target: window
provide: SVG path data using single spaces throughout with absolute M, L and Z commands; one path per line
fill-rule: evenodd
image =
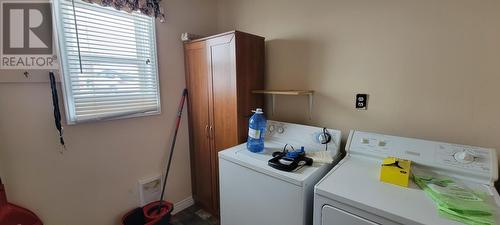
M 53 4 L 58 38 L 64 96 L 68 123 L 72 124 L 81 122 L 155 114 L 160 113 L 160 102 L 156 50 L 155 19 L 139 13 L 130 13 L 77 0 L 55 0 Z

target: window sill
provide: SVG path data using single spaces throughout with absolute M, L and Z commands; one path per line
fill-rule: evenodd
M 117 117 L 111 118 L 95 119 L 80 121 L 75 121 L 77 122 L 66 120 L 67 124 L 72 126 L 75 125 L 85 124 L 89 123 L 102 122 L 118 120 L 134 118 L 150 116 L 161 115 L 161 108 L 160 110 L 152 112 L 142 113 L 138 113 L 130 115 Z

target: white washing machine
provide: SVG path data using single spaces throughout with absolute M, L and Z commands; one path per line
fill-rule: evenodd
M 341 138 L 341 131 L 326 129 L 331 136 L 331 140 L 326 145 L 320 143 L 324 141 L 323 128 L 273 121 L 269 120 L 265 140 L 265 150 L 261 153 L 253 153 L 247 150 L 245 143 L 226 150 L 219 152 L 220 208 L 221 225 L 308 225 L 312 224 L 313 192 L 314 185 L 332 168 L 334 164 L 321 164 L 315 163 L 311 166 L 304 166 L 294 172 L 286 172 L 270 167 L 267 162 L 272 158 L 272 152 L 282 151 L 286 144 L 291 145 L 296 149 L 304 146 L 306 152 L 319 152 L 327 150 L 328 154 L 332 161 L 340 161 L 339 145 Z
M 347 156 L 333 168 L 315 187 L 314 212 L 314 225 L 371 225 L 375 224 L 400 225 L 456 225 L 463 224 L 439 216 L 435 203 L 417 186 L 412 182 L 408 188 L 385 183 L 379 181 L 379 172 L 382 159 L 388 156 L 392 156 L 412 160 L 412 164 L 418 167 L 423 167 L 437 173 L 461 179 L 468 186 L 479 189 L 487 193 L 500 205 L 500 198 L 492 183 L 498 179 L 498 164 L 496 151 L 492 149 L 437 142 L 356 131 L 351 131 L 346 146 Z M 500 221 L 497 215 L 497 225 Z M 500 208 L 496 211 L 500 212 Z

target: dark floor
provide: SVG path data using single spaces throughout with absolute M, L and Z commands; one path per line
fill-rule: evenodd
M 219 225 L 219 222 L 217 218 L 215 218 L 209 214 L 199 208 L 198 206 L 194 205 L 172 216 L 171 223 L 173 225 Z

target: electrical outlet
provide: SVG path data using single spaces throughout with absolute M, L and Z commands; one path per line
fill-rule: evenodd
M 141 207 L 146 205 L 147 204 L 155 201 L 159 201 L 159 200 L 161 196 L 161 187 L 162 185 L 161 180 L 162 180 L 160 175 L 156 175 L 158 176 L 155 176 L 139 180 L 139 195 L 140 205 Z
M 367 110 L 368 94 L 357 94 L 356 97 L 355 105 L 356 109 L 363 110 Z

